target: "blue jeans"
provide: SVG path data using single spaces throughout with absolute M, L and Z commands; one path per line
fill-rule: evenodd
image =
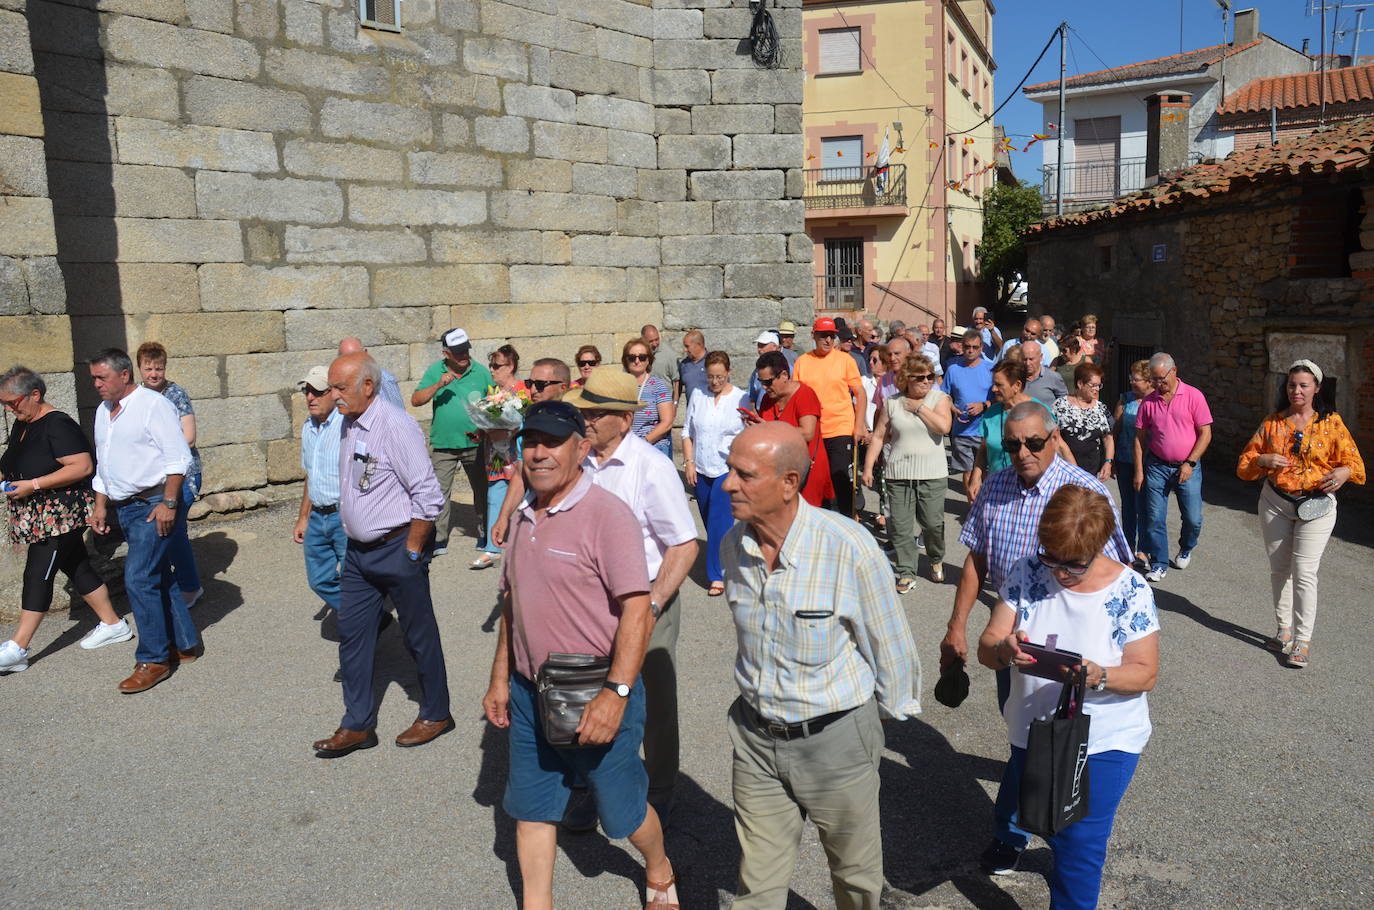
M 1140 530 L 1144 537 L 1152 568 L 1166 568 L 1169 562 L 1167 510 L 1169 493 L 1173 493 L 1177 498 L 1182 524 L 1179 541 L 1179 552 L 1189 552 L 1197 546 L 1202 525 L 1202 465 L 1196 466 L 1187 482 L 1180 484 L 1177 478 L 1178 470 L 1152 457 L 1147 458 Z
M 170 545 L 169 559 L 172 566 L 175 584 L 179 591 L 189 593 L 199 590 L 202 586 L 197 566 L 188 535 L 183 528 L 183 532 L 175 536 Z M 196 499 L 202 480 L 202 475 L 196 474 L 184 478 L 181 490 L 181 505 L 180 509 L 183 519 L 186 512 Z
M 1117 809 L 1129 785 L 1139 760 L 1139 754 L 1119 751 L 1108 751 L 1088 756 L 1089 806 L 1085 817 L 1047 840 L 1054 854 L 1054 865 L 1050 878 L 1051 910 L 1092 910 L 1097 907 L 1107 848 Z M 1024 749 L 1012 746 L 998 796 L 999 810 L 1004 799 L 1015 809 L 1019 804 L 1019 786 L 1026 753 Z
M 489 530 L 496 522 L 508 488 L 510 483 L 506 480 L 488 481 L 486 504 L 486 522 L 484 527 Z M 502 548 L 497 546 L 485 532 L 478 541 L 477 548 L 489 554 L 498 555 L 503 552 Z
M 312 591 L 331 609 L 337 611 L 339 605 L 341 568 L 347 548 L 347 536 L 343 528 L 339 512 L 324 514 L 312 510 L 309 515 L 303 543 L 307 580 Z
M 722 489 L 728 473 L 712 479 L 698 472 L 694 493 L 707 532 L 706 553 L 706 571 L 709 582 L 723 581 L 723 570 L 720 558 L 720 545 L 724 536 L 734 524 L 729 494 Z
M 1123 534 L 1133 554 L 1139 551 L 1139 544 L 1144 542 L 1139 533 L 1141 511 L 1138 507 L 1144 492 L 1138 493 L 1134 488 L 1134 464 L 1117 459 L 1115 467 L 1121 506 L 1120 510 Z
M 164 664 L 169 662 L 171 641 L 181 650 L 191 650 L 199 644 L 199 636 L 184 600 L 172 594 L 173 576 L 169 559 L 173 542 L 186 536 L 186 509 L 178 509 L 175 523 L 167 537 L 158 535 L 156 522 L 146 521 L 155 506 L 135 499 L 116 509 L 116 516 L 129 545 L 124 568 L 126 593 L 139 628 L 135 661 Z

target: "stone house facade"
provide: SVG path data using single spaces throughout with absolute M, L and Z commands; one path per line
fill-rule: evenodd
M 1182 378 L 1207 393 L 1215 421 L 1210 459 L 1227 471 L 1263 417 L 1272 412 L 1286 368 L 1296 359 L 1308 356 L 1336 380 L 1338 408 L 1367 459 L 1374 454 L 1374 120 L 1364 119 L 1321 130 L 1290 143 L 1238 152 L 1222 162 L 1190 168 L 1169 182 L 1125 198 L 1100 210 L 1050 219 L 1033 226 L 1028 245 L 1032 311 L 1054 313 L 1065 325 L 1087 312 L 1099 315 L 1099 334 L 1112 342 L 1108 392 L 1120 388 L 1130 361 L 1162 349 L 1174 355 Z M 1349 487 L 1347 495 L 1371 498 L 1369 487 Z
M 748 54 L 750 14 L 746 0 L 404 0 L 399 32 L 362 26 L 357 0 L 0 0 L 0 364 L 25 363 L 48 376 L 55 404 L 88 417 L 95 404 L 83 360 L 100 347 L 160 340 L 173 353 L 168 375 L 187 388 L 196 403 L 207 494 L 231 491 L 243 503 L 298 495 L 298 436 L 305 409 L 294 384 L 312 364 L 327 364 L 340 337 L 357 334 L 409 394 L 449 327 L 465 326 L 481 354 L 509 340 L 527 363 L 593 343 L 611 360 L 646 321 L 659 324 L 673 353 L 684 329 L 703 328 L 710 346 L 749 356 L 758 330 L 811 315 L 811 242 L 804 232 L 801 123 L 801 0 L 780 0 L 773 10 L 783 40 L 782 67 L 760 70 Z

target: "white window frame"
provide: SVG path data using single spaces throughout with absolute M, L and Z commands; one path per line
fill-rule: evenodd
M 863 65 L 862 42 L 862 27 L 846 27 L 833 29 L 822 29 L 819 33 L 817 73 L 821 75 L 837 75 L 861 73 Z
M 358 0 L 358 12 L 360 23 L 363 27 L 385 31 L 402 32 L 402 0 Z M 367 12 L 369 1 L 373 4 L 374 10 L 379 8 L 383 9 L 388 8 L 392 10 L 395 22 L 391 23 L 368 18 Z

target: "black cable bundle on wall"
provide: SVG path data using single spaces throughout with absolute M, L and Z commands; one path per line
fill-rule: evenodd
M 776 68 L 780 62 L 780 43 L 775 23 L 771 14 L 766 7 L 766 0 L 751 0 L 750 5 L 754 13 L 749 34 L 749 41 L 751 45 L 751 55 L 756 65 L 766 68 Z

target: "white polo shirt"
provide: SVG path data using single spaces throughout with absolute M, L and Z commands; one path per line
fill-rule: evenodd
M 614 494 L 630 507 L 643 533 L 648 575 L 651 581 L 656 579 L 662 565 L 664 553 L 671 547 L 697 539 L 697 531 L 679 475 L 671 459 L 633 433 L 628 433 L 610 456 L 599 463 L 593 452 L 584 460 L 583 467 L 592 476 L 594 484 Z
M 139 386 L 121 401 L 119 414 L 111 420 L 112 402 L 102 402 L 97 409 L 94 427 L 97 464 L 97 471 L 92 480 L 93 489 L 113 500 L 122 500 L 165 482 L 167 476 L 173 474 L 185 475 L 192 462 L 191 451 L 185 440 L 175 406 L 158 392 Z

